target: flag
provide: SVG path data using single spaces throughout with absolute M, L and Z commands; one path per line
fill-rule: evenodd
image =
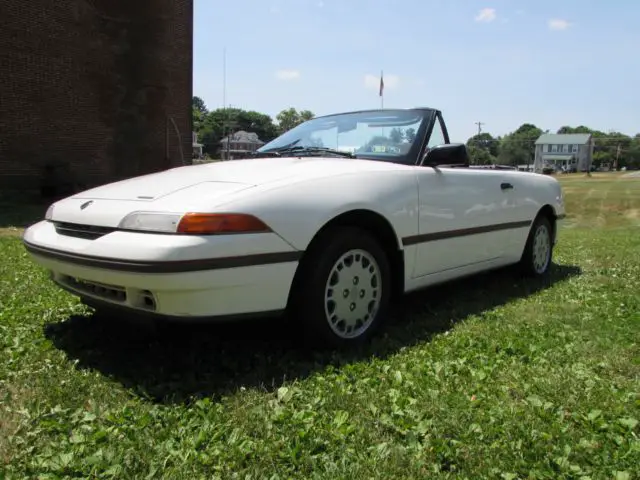
M 383 96 L 384 84 L 383 77 L 383 73 L 381 72 L 380 82 L 379 91 L 379 96 L 381 97 Z

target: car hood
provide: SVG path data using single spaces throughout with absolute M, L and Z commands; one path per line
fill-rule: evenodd
M 201 165 L 182 167 L 108 184 L 79 193 L 56 203 L 53 210 L 53 221 L 116 227 L 122 218 L 132 211 L 155 211 L 176 212 L 197 211 L 202 208 L 213 208 L 230 200 L 238 193 L 264 185 L 270 184 L 274 186 L 339 175 L 379 170 L 391 170 L 403 167 L 385 162 L 329 157 L 282 158 L 254 159 L 215 162 Z
M 289 179 L 293 181 L 324 177 L 366 170 L 389 169 L 391 164 L 382 162 L 341 158 L 311 157 L 293 157 L 287 158 L 252 159 L 214 162 L 207 164 L 175 168 L 166 171 L 129 179 L 105 185 L 76 194 L 71 198 L 90 200 L 121 200 L 145 202 L 153 202 L 167 196 L 203 183 L 207 183 L 208 197 L 216 197 L 236 192 L 243 189 Z

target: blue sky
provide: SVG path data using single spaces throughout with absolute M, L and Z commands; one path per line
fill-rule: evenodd
M 605 131 L 613 129 L 629 134 L 640 132 L 640 30 L 636 29 L 640 18 L 640 2 L 617 0 L 613 2 L 566 0 L 506 0 L 489 2 L 472 0 L 242 0 L 229 1 L 195 0 L 194 49 L 194 94 L 202 97 L 210 110 L 223 106 L 223 46 L 227 50 L 226 103 L 241 108 L 260 111 L 274 116 L 284 108 L 310 109 L 318 115 L 380 106 L 378 87 L 380 71 L 385 71 L 384 107 L 430 106 L 442 109 L 453 141 L 464 141 L 478 130 L 474 122 L 484 121 L 483 130 L 496 135 L 510 132 L 526 121 L 552 131 L 563 125 L 585 125 Z

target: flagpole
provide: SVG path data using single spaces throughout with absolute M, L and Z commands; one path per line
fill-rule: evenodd
M 380 82 L 379 89 L 379 93 L 381 104 L 381 109 L 384 109 L 384 88 L 383 71 L 381 70 Z M 385 137 L 384 136 L 384 127 L 382 127 L 381 130 L 381 136 Z
M 384 87 L 383 76 L 383 72 L 381 69 L 380 84 L 380 89 L 381 105 L 381 109 L 384 109 Z

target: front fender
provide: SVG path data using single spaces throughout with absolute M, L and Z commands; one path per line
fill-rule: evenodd
M 257 189 L 249 195 L 225 204 L 223 210 L 230 212 L 244 212 L 254 214 L 268 225 L 280 236 L 298 250 L 305 250 L 317 232 L 333 218 L 353 210 L 369 210 L 382 216 L 390 223 L 399 239 L 416 234 L 418 229 L 418 189 L 415 174 L 410 170 L 397 172 L 362 172 L 335 177 L 307 180 L 266 190 Z

